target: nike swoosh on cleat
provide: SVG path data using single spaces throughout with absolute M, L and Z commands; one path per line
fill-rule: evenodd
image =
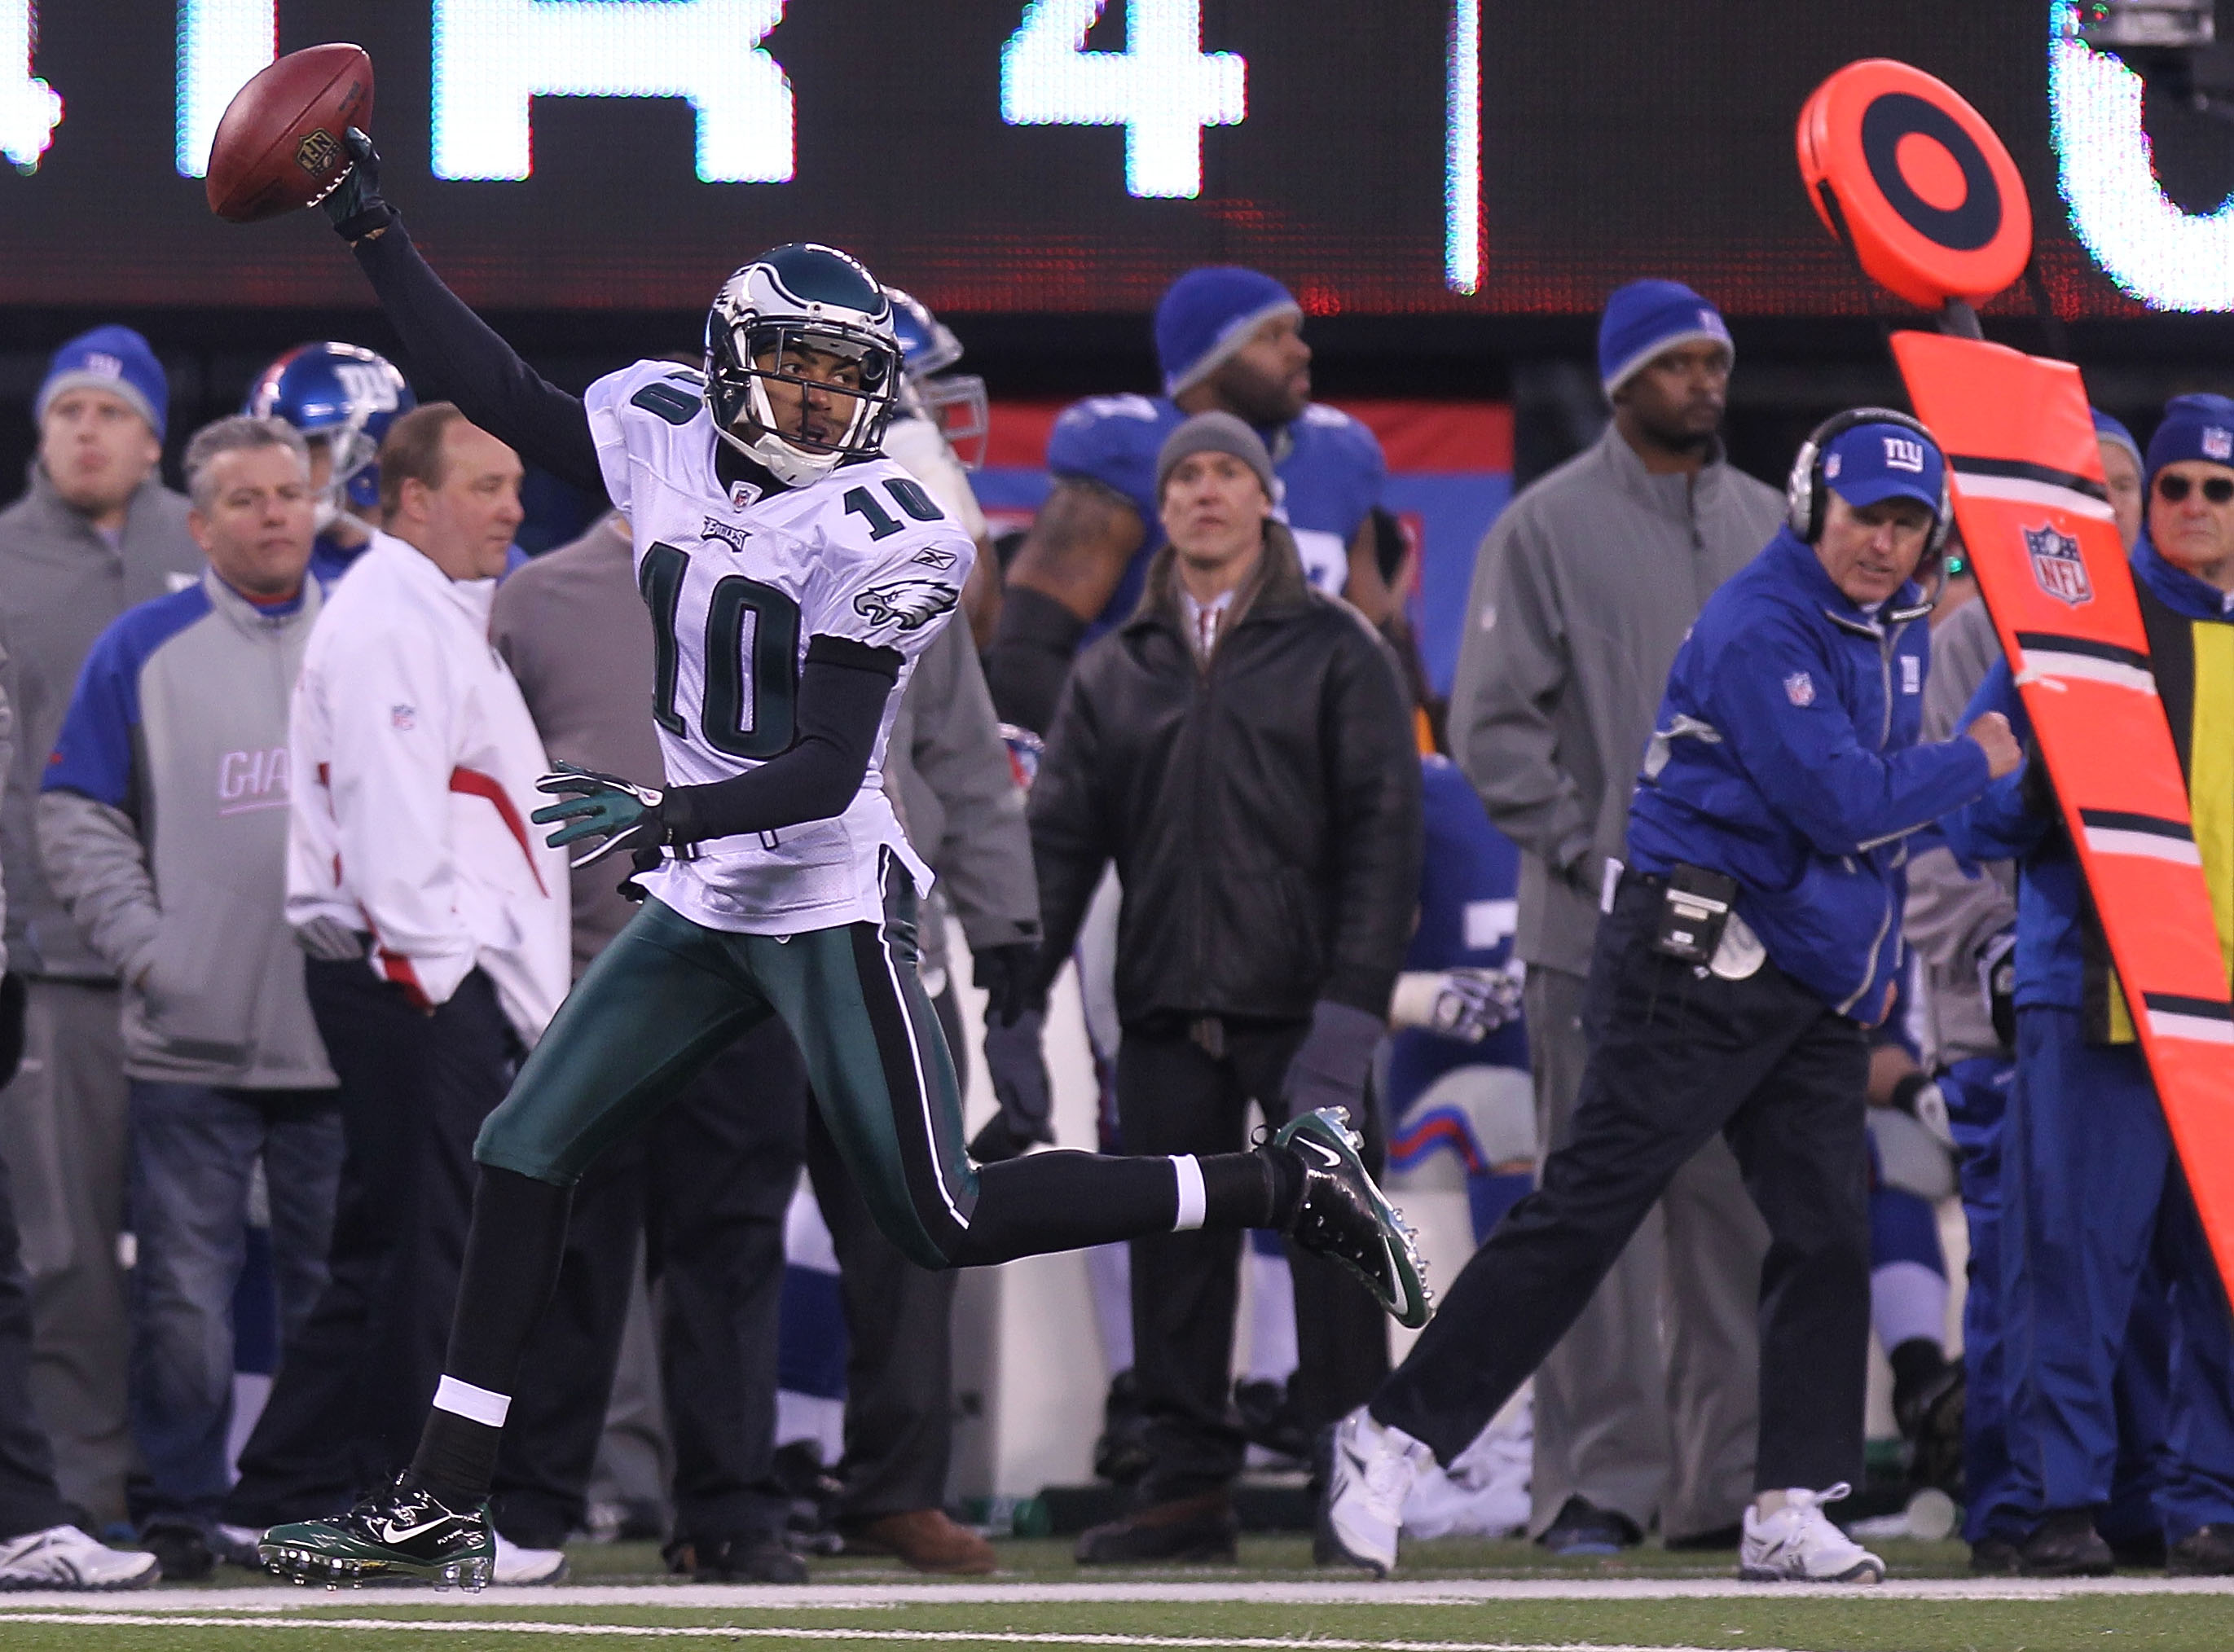
M 1297 1139 L 1296 1145 L 1299 1149 L 1306 1149 L 1321 1156 L 1323 1164 L 1330 1168 L 1341 1168 L 1344 1162 L 1342 1156 L 1324 1143 L 1305 1137 Z

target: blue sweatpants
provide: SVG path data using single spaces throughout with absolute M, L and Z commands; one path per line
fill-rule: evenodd
M 2122 1358 L 2148 1338 L 2147 1316 L 2137 1314 L 2152 1265 L 2161 1271 L 2170 1329 L 2163 1445 L 2155 1499 L 2166 1542 L 2175 1542 L 2205 1525 L 2234 1520 L 2234 1322 L 2139 1048 L 2089 1047 L 2077 1010 L 2035 1006 L 2020 1009 L 2017 1074 L 2002 1135 L 2000 1266 L 2007 1482 L 1989 1517 L 2000 1534 L 2021 1538 L 2049 1511 L 2109 1505 L 2119 1461 L 2120 1421 L 2115 1379 Z

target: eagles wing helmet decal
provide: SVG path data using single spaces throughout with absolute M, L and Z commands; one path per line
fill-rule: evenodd
M 897 624 L 903 631 L 914 632 L 957 606 L 958 592 L 950 584 L 930 579 L 906 579 L 860 591 L 853 599 L 854 611 L 874 624 Z

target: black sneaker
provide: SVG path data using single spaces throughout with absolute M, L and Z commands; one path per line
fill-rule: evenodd
M 271 1571 L 300 1583 L 322 1583 L 330 1587 L 381 1582 L 421 1583 L 479 1590 L 490 1582 L 496 1552 L 486 1502 L 467 1512 L 448 1507 L 426 1488 L 411 1485 L 407 1472 L 384 1491 L 363 1498 L 346 1513 L 331 1518 L 276 1525 L 265 1532 L 257 1551 Z
M 1172 1561 L 1233 1563 L 1236 1559 L 1238 1525 L 1227 1492 L 1221 1489 L 1138 1509 L 1114 1521 L 1093 1527 L 1080 1535 L 1074 1555 L 1079 1564 L 1119 1564 Z
M 1569 1498 L 1537 1542 L 1553 1554 L 1572 1556 L 1610 1556 L 1641 1544 L 1643 1534 L 1638 1525 L 1619 1512 L 1600 1508 L 1578 1493 Z
M 2021 1564 L 2020 1544 L 2006 1538 L 1990 1535 L 1970 1545 L 1969 1569 L 1975 1574 L 1989 1576 L 2015 1576 L 2019 1573 Z
M 189 1525 L 152 1525 L 140 1535 L 140 1546 L 158 1558 L 162 1581 L 168 1583 L 200 1582 L 212 1574 L 216 1557 L 207 1539 L 199 1529 Z
M 1355 1274 L 1398 1323 L 1410 1329 L 1424 1326 L 1431 1314 L 1433 1300 L 1412 1231 L 1373 1180 L 1358 1155 L 1363 1139 L 1349 1129 L 1343 1108 L 1323 1108 L 1294 1118 L 1274 1135 L 1270 1150 L 1290 1152 L 1301 1166 L 1304 1185 L 1297 1208 L 1284 1231 L 1303 1250 L 1331 1258 Z
M 2222 1524 L 2206 1525 L 2169 1545 L 2165 1564 L 2168 1575 L 2174 1577 L 2220 1577 L 2234 1575 L 2234 1525 Z
M 808 1580 L 807 1564 L 774 1533 L 762 1531 L 709 1538 L 679 1538 L 667 1544 L 662 1551 L 670 1571 L 700 1583 L 722 1583 L 805 1584 Z
M 2076 1508 L 2048 1512 L 2036 1529 L 2018 1546 L 2018 1571 L 2021 1576 L 2039 1577 L 2109 1576 L 2114 1562 L 2109 1546 L 2094 1530 L 2092 1509 Z

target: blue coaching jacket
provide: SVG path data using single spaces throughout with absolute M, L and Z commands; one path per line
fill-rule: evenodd
M 2015 1000 L 2019 1007 L 2047 1006 L 2083 1010 L 2090 1042 L 2129 1042 L 2133 1035 L 2074 846 L 2039 780 L 2029 777 L 2030 760 L 1947 823 L 1956 851 L 1974 859 L 2019 859 Z M 2234 715 L 2234 683 L 2224 662 L 2234 654 L 2223 637 L 2234 623 L 2234 599 L 2167 561 L 2144 534 L 2130 557 L 2158 689 L 2190 787 L 2195 839 L 2204 850 L 2205 876 L 2216 892 L 2234 882 L 2234 865 L 2215 846 L 2234 840 L 2234 797 L 2195 786 L 2193 752 L 2223 745 Z M 1963 713 L 1964 724 L 1987 711 L 2002 711 L 2021 742 L 2028 741 L 2031 729 L 2006 658 L 1996 661 Z M 2234 939 L 2222 931 L 2221 945 L 2234 957 Z
M 1839 591 L 1809 545 L 1787 529 L 1710 597 L 1676 658 L 1632 802 L 1627 838 L 1631 866 L 1662 876 L 1683 862 L 1725 873 L 1741 886 L 1736 908 L 1778 967 L 1847 1016 L 1874 1023 L 1900 965 L 1908 836 L 1979 795 L 1989 781 L 1985 752 L 1969 739 L 1917 745 L 1930 642 L 1920 591 L 1911 583 L 1872 617 Z

